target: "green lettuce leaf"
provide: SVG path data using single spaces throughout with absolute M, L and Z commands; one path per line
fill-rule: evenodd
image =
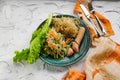
M 29 48 L 23 49 L 20 53 L 19 51 L 15 51 L 16 55 L 16 56 L 13 57 L 13 61 L 16 62 L 20 62 L 24 60 L 28 63 L 30 64 L 34 64 L 32 63 L 36 62 L 36 60 L 40 57 L 40 53 L 44 46 L 46 36 L 50 29 L 50 25 L 52 20 L 52 14 L 50 14 L 48 18 L 45 22 L 45 24 L 43 24 L 40 28 L 35 31 L 34 32 L 32 35 L 32 37 L 30 41 L 30 48 L 28 49 Z

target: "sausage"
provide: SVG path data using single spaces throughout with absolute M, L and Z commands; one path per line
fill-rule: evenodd
M 72 48 L 74 52 L 79 52 L 79 46 L 82 40 L 85 33 L 85 28 L 84 27 L 80 27 L 80 28 L 77 35 L 75 39 L 76 40 L 72 42 Z
M 80 28 L 77 35 L 75 39 L 75 40 L 80 46 L 80 42 L 81 42 L 85 32 L 85 28 L 84 27 L 80 27 Z
M 74 52 L 72 48 L 69 48 L 67 54 L 68 56 L 72 56 Z
M 74 51 L 75 52 L 79 52 L 79 48 L 78 50 L 79 46 L 75 41 L 73 42 L 72 43 L 72 48 Z

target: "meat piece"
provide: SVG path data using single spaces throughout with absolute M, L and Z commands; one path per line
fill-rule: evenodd
M 79 52 L 79 47 L 85 33 L 85 28 L 84 27 L 80 27 L 80 28 L 77 35 L 75 39 L 75 41 L 73 41 L 72 46 L 73 51 L 75 52 Z
M 72 48 L 75 52 L 79 52 L 79 48 L 78 50 L 79 46 L 75 41 L 73 42 L 72 43 Z
M 72 48 L 69 48 L 67 54 L 68 56 L 72 56 L 74 52 Z

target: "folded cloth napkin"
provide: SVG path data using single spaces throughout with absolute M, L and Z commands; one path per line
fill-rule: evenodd
M 82 9 L 80 8 L 80 4 L 82 4 L 88 9 L 88 6 L 89 0 L 77 0 L 76 3 L 76 4 L 74 8 L 74 12 L 78 14 L 80 16 L 81 16 L 86 25 L 89 27 L 91 33 L 92 39 L 96 37 L 97 37 L 97 33 L 95 31 L 91 26 L 89 21 L 88 21 L 83 13 Z M 114 35 L 114 31 L 113 31 L 110 21 L 105 17 L 99 13 L 100 12 L 95 11 L 96 16 L 97 16 L 104 26 L 105 31 L 106 29 L 107 35 L 108 36 Z M 93 20 L 95 17 L 94 18 L 93 14 L 90 15 Z M 92 41 L 94 41 L 93 39 Z M 88 10 L 88 11 L 89 11 L 90 10 Z
M 97 45 L 91 52 L 88 56 L 85 62 L 85 66 L 86 80 L 120 80 L 120 73 L 119 75 L 120 71 L 120 45 L 109 38 L 107 37 L 100 37 L 100 38 L 95 40 L 97 43 Z

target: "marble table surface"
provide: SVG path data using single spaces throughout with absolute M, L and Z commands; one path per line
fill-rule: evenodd
M 38 27 L 41 22 L 47 18 L 49 13 L 53 12 L 54 13 L 66 14 L 75 15 L 73 12 L 73 9 L 75 4 L 75 0 L 30 0 L 0 0 L 0 80 L 61 80 L 62 76 L 70 69 L 75 69 L 83 71 L 84 66 L 84 62 L 85 58 L 72 65 L 64 67 L 58 67 L 50 65 L 44 62 L 40 59 L 37 60 L 37 62 L 31 65 L 32 64 L 19 63 L 15 63 L 13 62 L 14 50 L 21 50 L 25 48 L 29 47 L 29 41 L 34 30 Z M 111 1 L 105 0 L 107 1 L 94 1 L 93 4 L 95 9 L 105 16 L 110 20 L 114 30 L 116 35 L 109 37 L 120 44 L 120 1 Z M 89 49 L 88 53 L 89 55 L 89 51 L 90 51 Z

